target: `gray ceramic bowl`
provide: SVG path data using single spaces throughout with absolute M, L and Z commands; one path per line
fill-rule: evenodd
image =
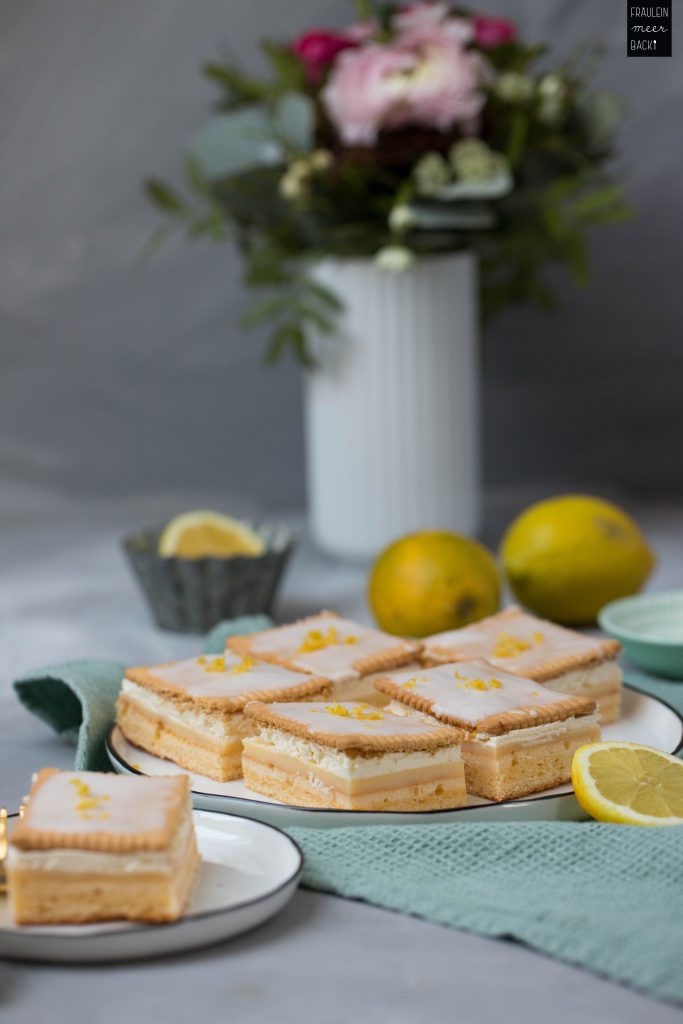
M 163 629 L 181 632 L 204 633 L 222 620 L 242 615 L 270 612 L 280 580 L 294 545 L 290 531 L 283 524 L 243 521 L 265 541 L 265 551 L 261 556 L 247 557 L 189 559 L 161 557 L 158 553 L 158 541 L 164 526 L 142 530 L 123 539 L 123 548 L 146 597 L 155 621 Z

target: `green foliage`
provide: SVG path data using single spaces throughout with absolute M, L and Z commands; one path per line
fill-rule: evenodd
M 550 312 L 557 304 L 544 273 L 549 266 L 564 267 L 580 287 L 589 281 L 587 233 L 596 226 L 621 222 L 630 212 L 621 187 L 608 172 L 615 134 L 622 111 L 620 101 L 606 92 L 591 92 L 589 83 L 600 55 L 598 47 L 579 49 L 551 76 L 535 70 L 546 47 L 513 40 L 484 54 L 495 70 L 482 116 L 481 137 L 496 159 L 513 174 L 513 190 L 478 203 L 473 191 L 451 185 L 451 195 L 429 197 L 429 211 L 418 195 L 414 166 L 429 150 L 419 133 L 401 135 L 392 148 L 389 136 L 376 149 L 346 150 L 337 139 L 325 114 L 320 88 L 307 81 L 304 66 L 290 46 L 266 40 L 261 46 L 270 71 L 265 79 L 252 76 L 233 62 L 205 64 L 204 74 L 220 88 L 219 116 L 198 135 L 184 164 L 187 195 L 154 178 L 145 183 L 148 198 L 191 239 L 232 240 L 242 254 L 245 285 L 264 293 L 244 317 L 245 326 L 273 324 L 266 360 L 272 362 L 289 352 L 309 368 L 315 364 L 313 338 L 332 329 L 342 305 L 338 297 L 311 278 L 310 267 L 323 257 L 371 257 L 388 244 L 407 246 L 418 256 L 470 249 L 480 257 L 482 310 L 485 322 L 511 305 L 531 302 Z M 359 20 L 377 19 L 380 41 L 390 37 L 394 5 L 357 0 Z M 414 222 L 394 218 L 389 226 L 390 214 L 398 205 L 415 211 Z M 148 242 L 147 256 L 166 238 L 170 227 L 162 226 Z M 496 89 L 496 75 L 510 73 L 515 94 Z M 445 138 L 440 151 L 445 154 L 458 134 Z

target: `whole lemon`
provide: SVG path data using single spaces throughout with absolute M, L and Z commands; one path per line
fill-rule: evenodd
M 570 494 L 544 500 L 529 507 L 514 520 L 504 535 L 501 552 L 504 566 L 511 588 L 520 602 L 539 615 L 564 624 L 587 624 L 594 621 L 600 609 L 609 601 L 637 592 L 651 572 L 655 559 L 636 523 L 622 510 L 610 502 L 591 496 Z
M 498 609 L 500 596 L 500 577 L 495 561 L 487 549 L 477 542 L 457 534 L 443 531 L 425 531 L 407 535 L 394 542 L 381 553 L 371 570 L 368 591 L 370 605 L 380 628 L 394 635 L 419 637 L 463 626 L 493 613 Z

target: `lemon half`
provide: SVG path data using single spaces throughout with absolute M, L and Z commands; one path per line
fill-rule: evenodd
M 683 762 L 675 756 L 637 743 L 613 741 L 588 744 L 579 747 L 573 758 L 571 777 L 577 799 L 583 809 L 596 819 L 605 822 L 643 826 L 666 826 L 683 824 Z
M 161 557 L 172 557 L 194 559 L 207 557 L 228 558 L 239 556 L 255 557 L 263 554 L 265 547 L 264 540 L 246 525 L 230 517 L 208 510 L 193 510 L 177 516 L 166 525 L 159 539 L 158 552 Z

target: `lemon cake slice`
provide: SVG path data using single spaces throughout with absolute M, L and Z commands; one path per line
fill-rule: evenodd
M 554 787 L 570 780 L 573 754 L 580 745 L 600 739 L 600 731 L 595 701 L 582 696 L 561 694 L 524 679 L 496 670 L 482 660 L 429 667 L 416 674 L 408 671 L 388 674 L 374 683 L 380 690 L 402 705 L 421 711 L 456 729 L 460 738 L 468 793 L 496 801 L 518 798 Z
M 538 618 L 516 607 L 512 607 L 464 628 L 434 635 L 426 639 L 424 656 L 427 664 L 483 659 L 495 667 L 545 685 L 558 692 L 589 697 L 596 701 L 603 725 L 619 719 L 622 687 L 622 674 L 617 658 L 622 646 L 615 640 L 588 636 Z
M 380 704 L 386 702 L 373 685 L 378 673 L 407 664 L 416 663 L 423 646 L 421 642 L 403 640 L 341 617 L 332 612 L 324 611 L 318 614 L 287 625 L 248 635 L 229 638 L 228 643 L 230 650 L 291 669 L 326 676 L 332 683 L 332 698 L 343 701 L 362 701 Z
M 308 675 L 227 652 L 219 656 L 205 656 L 158 666 L 129 668 L 126 672 L 117 704 L 117 723 L 125 737 L 133 744 L 155 755 L 170 760 L 184 768 L 219 781 L 235 779 L 241 776 L 242 738 L 255 732 L 254 724 L 243 716 L 244 706 L 251 700 L 292 701 L 322 697 L 329 694 L 330 683 L 325 678 Z
M 312 807 L 366 811 L 416 811 L 452 808 L 464 805 L 467 799 L 458 732 L 418 713 L 399 713 L 357 702 L 278 704 L 250 703 L 244 713 L 260 727 L 259 736 L 245 739 L 243 758 L 244 781 L 248 788 L 284 803 Z
M 180 917 L 192 891 L 199 859 L 192 818 L 188 777 L 142 778 L 90 772 L 61 772 L 46 768 L 35 776 L 25 814 L 12 831 L 8 861 L 10 902 L 16 922 L 21 925 L 78 923 L 122 919 L 150 922 L 172 921 Z

